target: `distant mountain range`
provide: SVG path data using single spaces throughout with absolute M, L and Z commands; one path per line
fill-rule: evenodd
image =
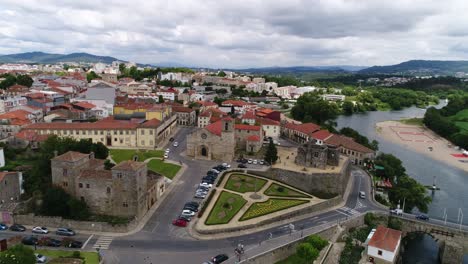
M 31 63 L 52 64 L 62 62 L 77 62 L 96 63 L 100 62 L 109 64 L 119 59 L 107 56 L 97 56 L 92 54 L 84 53 L 58 54 L 53 54 L 41 52 L 28 52 L 24 53 L 5 55 L 0 55 L 0 63 Z
M 295 73 L 318 72 L 353 72 L 361 70 L 368 67 L 362 66 L 357 66 L 345 65 L 339 66 L 302 66 L 280 67 L 270 67 L 258 68 L 236 69 L 232 69 L 232 71 L 253 73 L 256 74 L 267 74 L 265 73 L 274 74 L 282 74 Z
M 468 61 L 448 61 L 426 60 L 411 60 L 399 64 L 387 66 L 375 66 L 363 69 L 358 72 L 364 74 L 402 74 L 419 75 L 428 74 L 453 75 L 458 72 L 468 72 Z

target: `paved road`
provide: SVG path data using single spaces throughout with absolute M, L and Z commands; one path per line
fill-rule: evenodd
M 168 158 L 177 161 L 181 161 L 186 164 L 188 168 L 164 202 L 156 211 L 142 230 L 134 235 L 113 239 L 110 250 L 103 251 L 109 263 L 200 263 L 219 253 L 227 253 L 232 258 L 234 257 L 233 250 L 238 243 L 242 242 L 246 249 L 252 249 L 271 236 L 275 238 L 289 235 L 290 231 L 288 227 L 281 226 L 249 234 L 231 238 L 212 240 L 197 240 L 191 237 L 184 228 L 175 227 L 170 223 L 178 214 L 184 203 L 192 199 L 196 186 L 207 170 L 220 162 L 192 160 L 180 154 L 185 150 L 186 142 L 186 135 L 195 128 L 181 128 L 175 137 L 175 141 L 179 142 L 179 148 L 172 147 Z M 331 223 L 370 210 L 379 209 L 368 200 L 358 199 L 358 191 L 363 190 L 369 193 L 369 180 L 363 172 L 357 170 L 352 172 L 354 182 L 352 190 L 344 207 L 317 215 L 311 218 L 293 222 L 297 229 L 305 229 L 326 223 Z

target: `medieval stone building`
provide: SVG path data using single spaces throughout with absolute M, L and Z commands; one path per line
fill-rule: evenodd
M 70 151 L 62 155 L 51 158 L 52 180 L 53 184 L 61 187 L 75 198 L 85 201 L 93 213 L 98 214 L 132 218 L 133 217 L 141 218 L 160 197 L 164 191 L 164 178 L 161 176 L 153 175 L 148 172 L 146 163 L 134 161 L 124 161 L 116 165 L 110 170 L 104 170 L 104 160 L 95 159 L 93 153 L 86 154 Z
M 327 165 L 330 166 L 338 166 L 339 164 L 340 156 L 339 158 L 340 153 L 337 147 L 332 145 L 324 145 L 320 142 L 316 140 L 312 140 L 305 143 L 298 148 L 298 152 L 295 160 L 296 164 L 307 167 L 319 168 L 320 169 L 325 169 Z

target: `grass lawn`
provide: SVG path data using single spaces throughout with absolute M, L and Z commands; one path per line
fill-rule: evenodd
M 468 121 L 468 109 L 465 109 L 458 112 L 458 113 L 453 116 L 452 115 L 453 120 L 462 121 Z
M 206 225 L 210 225 L 225 224 L 229 222 L 247 202 L 242 196 L 228 192 L 222 191 L 208 217 L 205 223 Z
M 161 174 L 168 178 L 173 179 L 176 174 L 180 170 L 181 166 L 174 164 L 170 163 L 166 163 L 163 161 L 158 159 L 154 159 L 148 162 L 148 169 Z
M 49 259 L 53 259 L 61 257 L 71 257 L 74 251 L 56 250 L 50 250 L 40 249 L 35 251 L 35 253 L 38 253 L 48 257 Z M 86 252 L 80 251 L 80 256 L 85 258 L 86 264 L 98 264 L 99 262 L 99 257 L 97 253 L 98 252 Z
M 293 190 L 285 186 L 274 183 L 272 183 L 264 193 L 266 195 L 271 196 L 290 197 L 310 198 L 311 197 L 301 193 Z
M 244 214 L 239 220 L 243 221 L 258 217 L 275 212 L 296 206 L 310 202 L 306 200 L 284 199 L 278 199 L 272 198 L 264 202 L 256 203 L 252 204 L 251 206 Z
M 149 158 L 156 157 L 162 158 L 164 154 L 164 150 L 136 150 L 128 149 L 130 150 L 124 149 L 110 149 L 110 154 L 113 160 L 117 163 L 119 163 L 126 160 L 130 160 L 132 159 L 134 155 L 138 155 L 138 160 L 142 162 L 147 159 Z
M 226 189 L 241 193 L 252 192 L 253 192 L 260 189 L 265 185 L 267 181 L 259 178 L 246 175 L 244 174 L 234 173 L 230 175 L 230 176 L 224 187 Z
M 421 126 L 423 125 L 423 119 L 421 118 L 411 118 L 407 119 L 401 119 L 400 122 L 404 124 L 412 125 L 416 125 Z

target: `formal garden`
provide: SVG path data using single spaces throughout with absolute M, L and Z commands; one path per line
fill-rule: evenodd
M 111 157 L 114 162 L 119 163 L 126 160 L 132 160 L 134 156 L 138 156 L 138 161 L 142 162 L 148 159 L 153 158 L 148 163 L 148 169 L 164 176 L 168 178 L 173 179 L 179 170 L 180 170 L 181 166 L 163 161 L 164 150 L 144 150 L 122 149 L 110 149 L 109 152 Z
M 221 225 L 235 223 L 241 224 L 250 220 L 268 215 L 302 205 L 307 204 L 315 204 L 323 201 L 295 188 L 276 181 L 248 174 L 233 172 L 227 174 L 219 179 L 217 191 L 218 195 L 214 195 L 213 200 L 208 199 L 207 203 L 213 203 L 210 211 L 204 222 L 206 226 Z

